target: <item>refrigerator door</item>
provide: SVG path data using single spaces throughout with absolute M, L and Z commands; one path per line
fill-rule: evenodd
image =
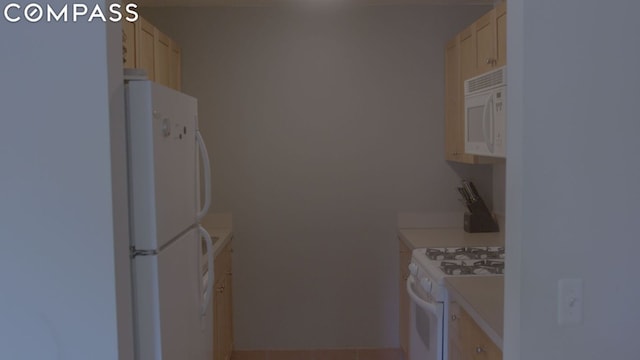
M 198 228 L 193 228 L 153 256 L 138 256 L 133 259 L 136 360 L 169 360 L 202 359 L 201 303 L 202 299 L 200 252 L 200 234 Z
M 138 250 L 158 250 L 196 222 L 197 205 L 196 160 L 197 100 L 191 97 L 150 81 L 132 81 L 127 84 L 127 120 L 129 164 L 132 218 L 133 244 Z

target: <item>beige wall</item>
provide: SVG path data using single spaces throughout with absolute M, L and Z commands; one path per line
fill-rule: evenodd
M 396 212 L 442 212 L 462 210 L 455 187 L 461 175 L 473 177 L 488 200 L 492 199 L 491 168 L 450 165 L 443 160 L 443 43 L 487 9 L 478 7 L 382 6 L 354 9 L 215 8 L 203 9 L 148 9 L 142 13 L 183 45 L 183 90 L 199 98 L 201 126 L 212 155 L 213 175 L 213 211 L 233 211 L 236 236 L 234 258 L 234 310 L 236 345 L 239 349 L 269 348 L 397 347 L 397 315 L 398 269 L 395 230 Z

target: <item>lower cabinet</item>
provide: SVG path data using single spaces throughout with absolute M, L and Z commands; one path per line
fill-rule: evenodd
M 448 346 L 449 360 L 502 360 L 502 352 L 467 313 L 457 303 L 453 302 L 449 305 L 448 319 L 449 323 L 449 341 Z
M 214 353 L 214 360 L 230 360 L 233 348 L 232 297 L 232 244 L 230 241 L 215 258 L 214 263 L 215 280 L 213 297 L 214 315 L 213 335 Z
M 464 359 L 462 352 L 462 337 L 459 324 L 463 322 L 462 317 L 466 315 L 466 311 L 463 316 L 462 310 L 457 303 L 451 302 L 449 306 L 449 310 L 448 317 L 449 324 L 448 329 L 449 329 L 448 338 L 448 360 L 460 360 Z
M 400 267 L 399 272 L 400 276 L 399 281 L 399 329 L 400 345 L 406 360 L 408 353 L 409 332 L 410 300 L 406 288 L 406 281 L 409 275 L 408 266 L 411 260 L 411 249 L 405 245 L 405 243 L 399 238 L 399 261 Z

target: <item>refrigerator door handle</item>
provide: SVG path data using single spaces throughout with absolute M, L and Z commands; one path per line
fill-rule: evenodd
M 209 304 L 212 300 L 212 296 L 214 280 L 214 262 L 213 245 L 211 237 L 209 234 L 202 226 L 198 225 L 198 229 L 200 234 L 205 240 L 207 255 L 208 267 L 207 265 L 208 273 L 207 284 L 205 292 L 205 297 L 202 304 L 201 309 L 201 316 L 205 317 Z
M 207 213 L 209 209 L 211 202 L 211 170 L 208 153 L 203 139 L 201 134 L 198 129 L 196 132 L 196 141 L 198 145 L 200 152 L 203 164 L 204 171 L 205 191 L 205 197 L 203 207 L 197 214 L 197 220 L 200 221 Z

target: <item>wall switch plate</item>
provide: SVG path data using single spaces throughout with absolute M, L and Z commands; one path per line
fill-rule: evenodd
M 582 279 L 560 279 L 558 282 L 558 323 L 560 326 L 573 325 L 577 325 L 582 323 L 582 310 L 583 304 L 582 283 Z

